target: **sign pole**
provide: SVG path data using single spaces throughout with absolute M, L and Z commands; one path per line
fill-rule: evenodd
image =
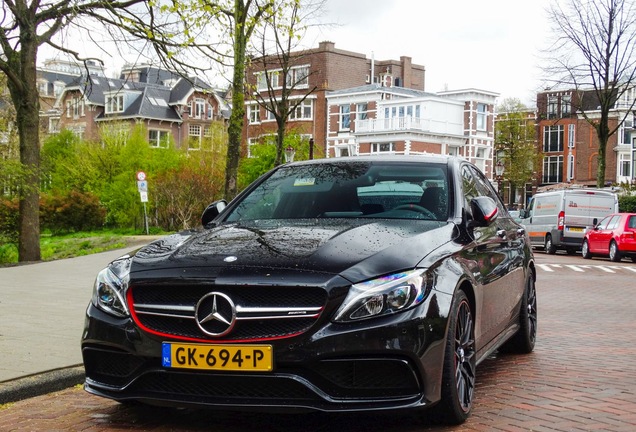
M 138 190 L 140 194 L 140 199 L 143 204 L 144 214 L 144 223 L 146 235 L 149 235 L 149 230 L 146 203 L 148 200 L 148 187 L 145 172 L 140 171 L 136 174 Z

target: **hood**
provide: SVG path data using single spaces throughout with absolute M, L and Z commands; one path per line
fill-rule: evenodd
M 166 237 L 149 244 L 135 253 L 130 273 L 155 270 L 205 268 L 205 274 L 210 277 L 232 274 L 253 274 L 257 270 L 276 273 L 294 271 L 340 275 L 353 283 L 378 275 L 415 267 L 431 252 L 452 239 L 453 225 L 442 222 L 403 220 L 329 219 L 314 219 L 310 220 L 280 220 L 254 221 L 221 225 L 214 228 L 183 232 Z

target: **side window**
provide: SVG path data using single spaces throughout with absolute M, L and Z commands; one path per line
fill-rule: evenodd
M 621 216 L 619 215 L 615 215 L 608 224 L 607 229 L 612 230 L 616 228 L 617 227 Z
M 607 229 L 607 227 L 611 219 L 612 218 L 608 216 L 600 221 L 597 226 L 598 228 L 602 230 Z
M 468 165 L 464 165 L 461 172 L 462 180 L 462 186 L 464 197 L 464 207 L 469 209 L 469 204 L 472 199 L 480 195 L 473 174 Z
M 500 215 L 506 215 L 507 213 L 504 207 L 502 202 L 499 197 L 483 174 L 477 170 L 473 167 L 471 167 L 475 180 L 475 184 L 480 196 L 487 196 L 491 198 L 496 204 Z
M 628 225 L 627 223 L 628 228 L 636 228 L 636 216 L 630 216 L 629 218 Z

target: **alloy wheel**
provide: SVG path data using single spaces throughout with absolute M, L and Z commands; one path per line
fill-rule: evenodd
M 460 304 L 455 331 L 455 373 L 457 389 L 457 393 L 462 410 L 466 412 L 471 409 L 473 399 L 475 384 L 475 343 L 473 335 L 473 330 L 474 324 L 469 304 L 465 301 Z

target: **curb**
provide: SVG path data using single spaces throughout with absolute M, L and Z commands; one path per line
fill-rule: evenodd
M 0 382 L 0 404 L 15 402 L 25 399 L 65 389 L 83 383 L 85 379 L 84 369 L 82 365 L 77 365 L 69 367 L 53 370 L 8 381 Z

